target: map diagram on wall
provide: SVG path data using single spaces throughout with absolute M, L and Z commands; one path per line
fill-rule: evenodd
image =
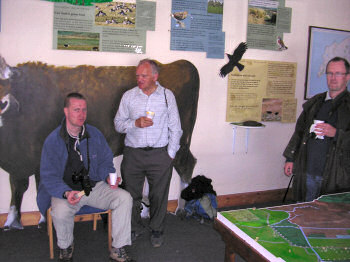
M 329 60 L 337 56 L 342 57 L 350 61 L 350 31 L 341 30 L 309 26 L 309 45 L 308 62 L 306 76 L 306 87 L 305 98 L 307 99 L 319 93 L 328 91 L 326 77 L 325 73 L 327 64 Z
M 341 194 L 325 195 L 311 202 L 307 202 L 289 205 L 258 209 L 252 208 L 240 210 L 227 211 L 223 211 L 218 214 L 218 219 L 229 224 L 230 229 L 243 238 L 247 237 L 253 239 L 257 245 L 264 247 L 268 252 L 289 262 L 293 261 L 297 262 L 304 261 L 350 261 L 350 193 L 339 193 Z

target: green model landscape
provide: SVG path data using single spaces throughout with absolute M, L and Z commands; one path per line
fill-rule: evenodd
M 311 202 L 276 207 L 257 209 L 253 208 L 249 209 L 219 212 L 222 215 L 250 237 L 274 255 L 288 261 L 350 261 L 350 193 L 345 193 L 341 194 L 328 195 Z

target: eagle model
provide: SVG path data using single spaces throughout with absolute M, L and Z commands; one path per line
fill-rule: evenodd
M 225 77 L 228 74 L 233 70 L 236 65 L 240 72 L 241 71 L 244 69 L 244 65 L 240 64 L 239 62 L 244 54 L 248 48 L 247 49 L 247 45 L 245 42 L 241 42 L 232 55 L 228 54 L 226 54 L 229 59 L 229 62 L 220 69 L 220 75 L 221 77 Z

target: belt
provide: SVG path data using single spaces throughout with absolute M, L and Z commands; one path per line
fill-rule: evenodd
M 139 147 L 136 149 L 140 149 L 145 151 L 149 151 L 159 149 L 166 148 L 164 147 Z

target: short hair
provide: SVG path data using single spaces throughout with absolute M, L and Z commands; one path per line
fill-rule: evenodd
M 86 101 L 86 98 L 81 94 L 77 92 L 71 92 L 73 93 L 69 93 L 66 97 L 64 101 L 64 105 L 65 109 L 67 107 L 69 107 L 70 103 L 70 99 L 73 98 L 84 100 Z
M 151 67 L 153 75 L 158 74 L 159 74 L 160 69 L 157 63 L 153 60 L 146 58 L 148 59 L 144 59 L 140 61 L 137 67 L 138 67 L 144 64 L 149 64 Z
M 328 66 L 331 62 L 341 62 L 341 60 L 344 64 L 346 71 L 347 75 L 349 72 L 349 63 L 345 58 L 339 57 L 335 57 L 330 60 L 329 61 L 327 64 L 326 68 L 326 72 L 327 72 Z

